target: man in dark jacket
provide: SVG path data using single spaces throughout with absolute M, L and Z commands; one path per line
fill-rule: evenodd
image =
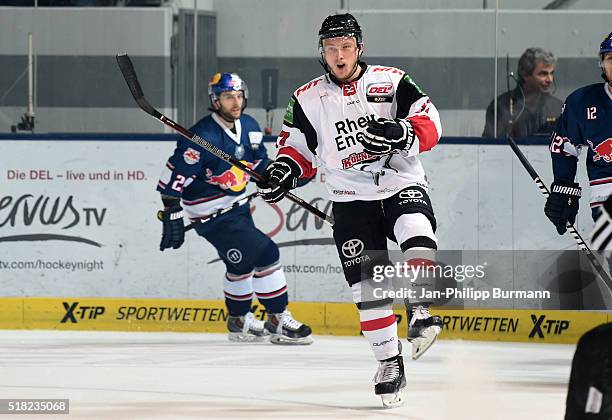
M 535 135 L 548 135 L 553 131 L 557 119 L 561 112 L 562 101 L 550 93 L 554 83 L 554 67 L 556 63 L 556 58 L 552 53 L 539 48 L 528 48 L 519 59 L 518 68 L 518 83 L 515 89 L 497 97 L 497 133 L 494 132 L 494 105 L 493 100 L 489 105 L 486 112 L 486 122 L 482 136 L 486 138 L 497 138 L 504 137 L 509 134 L 514 138 L 520 138 Z

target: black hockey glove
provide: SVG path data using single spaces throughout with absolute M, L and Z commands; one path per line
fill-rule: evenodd
M 163 228 L 162 237 L 160 245 L 160 251 L 163 251 L 168 248 L 179 249 L 184 242 L 184 233 L 183 210 L 179 204 L 166 208 L 163 212 L 162 223 L 163 221 Z
M 385 155 L 393 153 L 397 151 L 409 150 L 413 145 L 415 137 L 414 131 L 409 121 L 401 119 L 390 120 L 379 118 L 380 119 L 368 121 L 368 126 L 361 141 L 362 146 L 366 152 L 372 155 Z
M 579 201 L 581 194 L 581 189 L 577 183 L 558 182 L 556 181 L 551 185 L 550 194 L 547 199 L 544 210 L 546 215 L 556 227 L 559 234 L 562 235 L 566 232 L 568 222 L 573 225 L 579 208 Z
M 275 203 L 281 200 L 289 190 L 296 188 L 300 176 L 302 172 L 298 165 L 294 161 L 289 158 L 281 156 L 277 160 L 273 162 L 265 169 L 264 174 L 265 181 L 257 181 L 258 189 L 261 197 L 268 203 Z

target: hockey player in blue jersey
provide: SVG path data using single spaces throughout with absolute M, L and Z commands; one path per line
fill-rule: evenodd
M 599 55 L 600 65 L 605 82 L 583 87 L 573 92 L 567 99 L 555 132 L 552 136 L 550 148 L 553 162 L 554 181 L 545 206 L 545 213 L 556 227 L 560 235 L 566 232 L 568 222 L 573 224 L 577 214 L 581 189 L 574 179 L 576 173 L 578 156 L 582 148 L 587 148 L 586 164 L 591 190 L 590 202 L 595 225 L 592 235 L 592 248 L 601 251 L 612 249 L 612 231 L 610 227 L 612 208 L 612 31 L 600 44 Z M 612 322 L 590 330 L 580 338 L 573 360 L 566 404 L 565 420 L 592 419 L 612 419 L 611 386 L 609 370 L 611 354 Z
M 196 227 L 196 232 L 214 246 L 226 267 L 223 290 L 229 314 L 227 323 L 230 341 L 263 341 L 268 335 L 273 344 L 308 344 L 312 343 L 310 327 L 295 320 L 286 309 L 288 302 L 287 284 L 279 259 L 279 250 L 276 244 L 255 226 L 248 205 L 242 205 Z M 249 175 L 216 157 L 189 140 L 180 138 L 174 152 L 165 165 L 157 187 L 164 205 L 163 228 L 160 250 L 171 248 L 178 249 L 184 242 L 183 208 L 187 217 L 193 221 L 205 218 L 216 211 L 227 207 L 245 197 Z M 212 113 L 196 123 L 190 130 L 258 172 L 262 173 L 269 161 L 266 150 L 261 143 L 263 135 L 259 126 L 253 118 L 243 113 L 247 103 L 248 90 L 245 82 L 236 73 L 217 73 L 210 79 L 208 91 Z M 268 319 L 264 322 L 256 319 L 251 312 L 253 292 L 266 309 Z
M 554 179 L 545 207 L 545 214 L 556 227 L 559 234 L 564 234 L 567 229 L 567 223 L 574 223 L 578 210 L 581 188 L 575 181 L 578 157 L 582 149 L 586 147 L 586 166 L 591 189 L 590 203 L 593 217 L 597 216 L 601 210 L 601 206 L 612 193 L 612 32 L 601 43 L 599 51 L 599 63 L 605 83 L 592 84 L 578 89 L 568 96 L 555 131 L 551 137 L 550 149 L 552 158 Z

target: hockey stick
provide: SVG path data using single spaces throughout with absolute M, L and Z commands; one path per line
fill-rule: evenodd
M 568 222 L 567 227 L 581 250 L 586 252 L 586 255 L 592 265 L 598 273 L 612 294 L 612 280 L 608 274 L 579 233 L 572 224 Z M 549 196 L 550 192 L 526 157 L 522 152 L 512 137 L 508 134 L 507 139 L 509 144 L 523 166 L 537 185 L 540 190 L 545 197 Z
M 208 222 L 216 218 L 221 215 L 226 213 L 242 205 L 249 203 L 253 199 L 260 195 L 257 191 L 233 203 L 229 206 L 218 210 L 202 218 L 195 221 L 184 227 L 184 231 L 186 232 L 193 229 L 197 226 L 204 223 Z M 159 221 L 163 221 L 164 210 L 158 210 L 157 217 Z
M 147 113 L 178 132 L 183 136 L 224 161 L 238 168 L 258 181 L 264 181 L 263 176 L 247 166 L 234 157 L 218 148 L 206 140 L 191 132 L 169 118 L 162 114 L 151 105 L 145 98 L 132 63 L 127 53 L 121 53 L 116 56 L 119 67 L 131 93 L 140 108 Z M 287 191 L 286 197 L 295 203 L 332 226 L 334 223 L 333 217 L 326 214 L 302 199 Z

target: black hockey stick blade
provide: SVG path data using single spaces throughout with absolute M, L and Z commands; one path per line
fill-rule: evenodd
M 139 82 L 132 62 L 127 53 L 121 53 L 116 56 L 118 65 L 132 95 L 139 106 L 143 110 L 156 118 L 160 118 L 161 114 L 152 106 L 148 102 L 145 98 Z

